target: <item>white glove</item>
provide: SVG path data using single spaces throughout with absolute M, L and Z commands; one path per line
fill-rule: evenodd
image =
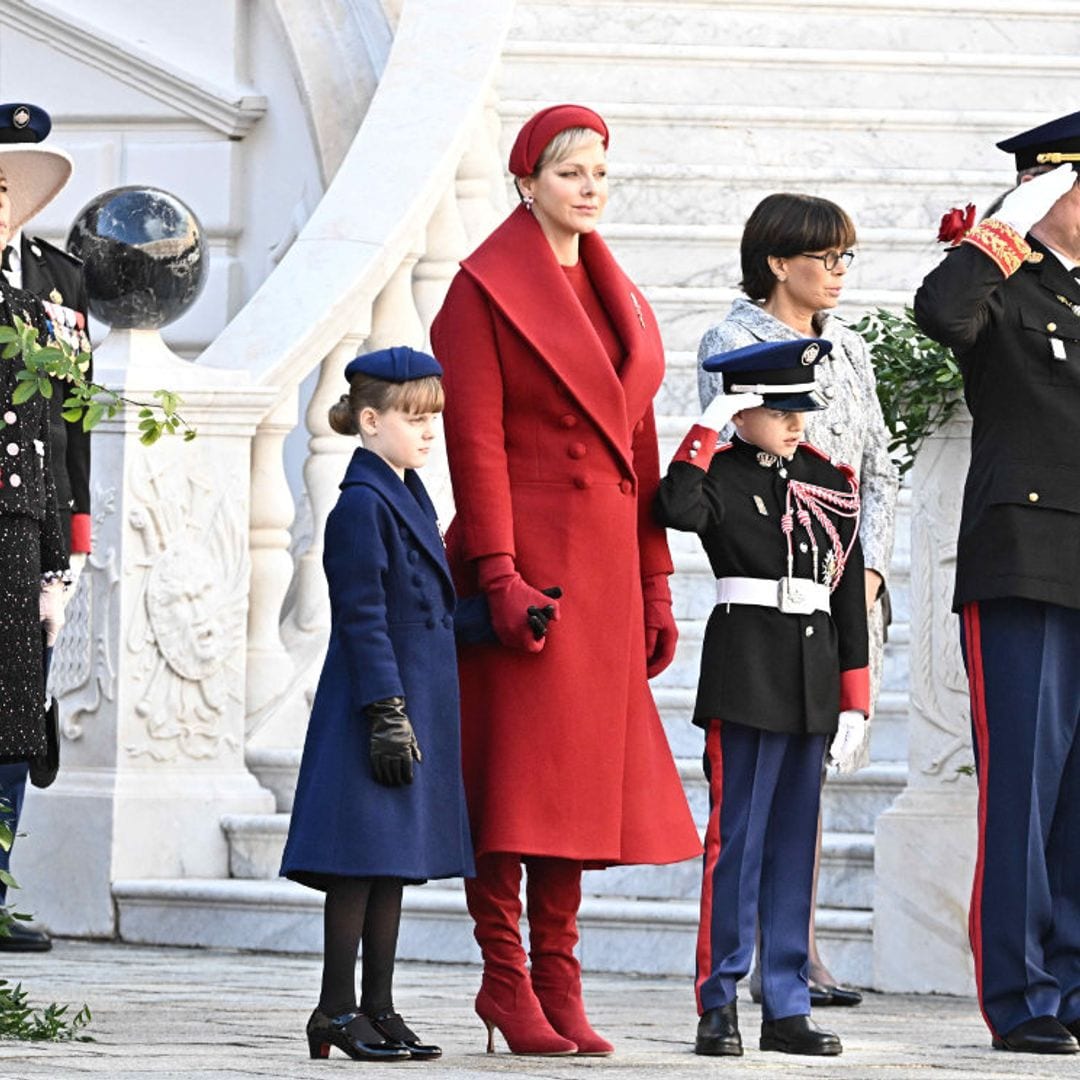
M 39 617 L 46 634 L 46 646 L 53 646 L 65 622 L 64 613 L 64 586 L 62 582 L 57 580 L 42 586 L 39 598 Z
M 708 404 L 698 422 L 700 426 L 719 432 L 726 426 L 736 412 L 762 405 L 764 400 L 760 395 L 752 393 L 736 394 L 729 395 L 720 393 Z
M 1052 207 L 1076 182 L 1077 176 L 1070 163 L 1066 163 L 1020 184 L 1005 197 L 999 209 L 994 215 L 997 220 L 1005 222 L 1022 235 L 1026 235 L 1032 226 L 1042 219 Z
M 87 559 L 86 553 L 79 552 L 69 554 L 70 580 L 69 586 L 64 592 L 64 600 L 65 608 L 75 595 L 80 577 L 85 567 Z
M 858 765 L 858 760 L 867 732 L 869 721 L 862 712 L 855 710 L 844 710 L 839 714 L 837 730 L 830 745 L 826 762 L 837 773 L 843 774 L 854 772 Z

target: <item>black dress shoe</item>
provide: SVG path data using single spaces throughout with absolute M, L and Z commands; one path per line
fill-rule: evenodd
M 1078 1041 L 1080 1045 L 1080 1017 L 1079 1019 L 1063 1024 L 1063 1025 Z
M 6 935 L 0 937 L 0 952 L 44 952 L 52 949 L 52 942 L 48 934 L 43 931 L 32 926 L 21 920 L 12 920 L 8 925 L 8 931 Z
M 410 1051 L 402 1044 L 388 1040 L 374 1028 L 369 1019 L 359 1012 L 347 1012 L 332 1018 L 316 1008 L 308 1022 L 306 1031 L 311 1059 L 328 1058 L 331 1046 L 336 1046 L 354 1060 L 387 1061 L 410 1060 Z
M 837 1035 L 819 1028 L 808 1016 L 797 1015 L 771 1021 L 762 1020 L 759 1048 L 764 1051 L 778 1051 L 792 1054 L 826 1056 L 839 1055 L 842 1051 L 842 1045 Z
M 993 1049 L 1030 1053 L 1059 1054 L 1070 1054 L 1080 1052 L 1080 1045 L 1069 1029 L 1052 1016 L 1040 1016 L 1028 1020 L 1016 1026 L 1004 1035 L 995 1035 L 992 1040 Z
M 411 1058 L 418 1060 L 431 1060 L 441 1057 L 443 1051 L 438 1045 L 421 1043 L 415 1033 L 409 1028 L 400 1015 L 391 1009 L 370 1016 L 371 1023 L 375 1030 L 392 1042 L 408 1049 Z
M 810 1003 L 812 1008 L 839 1006 L 853 1007 L 859 1005 L 862 1001 L 862 993 L 855 989 L 838 985 L 828 985 L 816 983 L 812 981 L 809 983 Z
M 738 1024 L 736 1002 L 732 1001 L 726 1005 L 706 1010 L 699 1020 L 694 1050 L 696 1054 L 708 1056 L 742 1056 L 743 1050 Z

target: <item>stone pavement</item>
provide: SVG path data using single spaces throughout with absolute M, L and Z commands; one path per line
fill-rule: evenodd
M 973 1000 L 933 996 L 869 995 L 861 1008 L 822 1010 L 817 1017 L 842 1034 L 846 1052 L 837 1059 L 809 1059 L 756 1051 L 756 1037 L 749 1037 L 743 1059 L 701 1059 L 690 1052 L 695 1021 L 689 980 L 598 975 L 585 978 L 593 1022 L 618 1044 L 612 1059 L 548 1059 L 512 1057 L 500 1042 L 497 1055 L 484 1054 L 485 1031 L 470 1007 L 479 972 L 466 966 L 401 964 L 396 982 L 397 1005 L 424 1037 L 440 1042 L 446 1054 L 440 1063 L 356 1064 L 334 1050 L 329 1061 L 310 1061 L 302 1030 L 317 994 L 320 964 L 318 958 L 61 941 L 50 954 L 4 957 L 2 975 L 25 984 L 36 1004 L 53 1000 L 92 1007 L 94 1043 L 48 1044 L 0 1043 L 0 1080 L 103 1078 L 114 1080 L 185 1078 L 329 1078 L 366 1070 L 435 1074 L 447 1080 L 469 1077 L 514 1076 L 545 1080 L 681 1080 L 716 1076 L 765 1080 L 791 1077 L 898 1080 L 932 1075 L 935 1080 L 1080 1076 L 1078 1058 L 1037 1058 L 992 1051 Z M 758 1008 L 739 1002 L 744 1036 L 757 1036 Z

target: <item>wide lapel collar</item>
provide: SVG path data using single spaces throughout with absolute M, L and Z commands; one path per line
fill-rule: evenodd
M 661 385 L 664 373 L 664 354 L 658 326 L 654 314 L 644 298 L 618 265 L 603 239 L 596 232 L 581 236 L 581 257 L 594 287 L 608 315 L 625 350 L 625 356 L 617 374 L 624 391 L 626 416 L 632 421 L 643 415 Z
M 593 419 L 629 468 L 626 406 L 622 388 L 598 336 L 575 295 L 539 225 L 525 207 L 518 207 L 506 220 L 462 265 L 463 270 L 476 282 L 502 314 L 549 367 L 587 415 Z
M 793 340 L 801 336 L 797 332 L 751 301 L 738 298 L 734 302 L 728 318 L 742 326 L 761 341 Z
M 446 585 L 452 589 L 452 584 L 446 563 L 444 547 L 437 525 L 434 508 L 414 470 L 406 470 L 404 484 L 384 461 L 371 451 L 358 447 L 355 451 L 340 485 L 342 489 L 352 485 L 366 485 L 380 494 L 393 512 L 408 529 L 438 567 Z

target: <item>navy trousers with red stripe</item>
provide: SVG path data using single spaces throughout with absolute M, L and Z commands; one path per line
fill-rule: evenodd
M 979 842 L 969 924 L 981 1010 L 992 1032 L 1003 1035 L 1031 1017 L 1050 1015 L 1068 1024 L 1080 1018 L 1080 662 L 1080 610 L 1023 599 L 999 599 L 970 603 L 963 608 L 961 637 L 972 703 L 973 742 L 979 783 Z
M 707 732 L 704 766 L 710 789 L 710 814 L 706 837 L 698 943 L 696 992 L 699 1013 L 735 1000 L 737 982 L 748 973 L 754 952 L 756 926 L 761 926 L 762 1015 L 769 1020 L 810 1013 L 808 982 L 808 938 L 825 735 L 785 735 L 714 719 Z

